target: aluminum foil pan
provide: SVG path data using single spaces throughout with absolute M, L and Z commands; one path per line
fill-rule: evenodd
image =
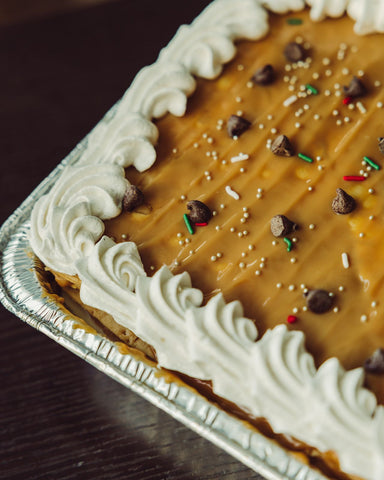
M 86 137 L 41 184 L 23 203 L 5 223 L 0 230 L 0 299 L 4 306 L 18 317 L 122 384 L 131 389 L 187 426 L 238 459 L 252 469 L 271 480 L 326 480 L 326 477 L 301 462 L 271 440 L 258 433 L 255 429 L 222 410 L 180 382 L 173 381 L 152 363 L 133 353 L 123 352 L 120 346 L 94 330 L 92 326 L 88 328 L 51 296 L 46 295 L 37 275 L 41 267 L 31 251 L 28 240 L 28 232 L 30 228 L 30 215 L 35 201 L 49 190 L 66 165 L 77 163 L 87 142 Z M 102 121 L 106 121 L 114 112 L 115 106 Z

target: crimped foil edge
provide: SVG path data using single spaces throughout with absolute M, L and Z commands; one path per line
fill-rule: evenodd
M 129 388 L 169 414 L 179 421 L 239 460 L 250 468 L 271 480 L 326 480 L 325 476 L 296 459 L 281 447 L 188 388 L 167 380 L 161 374 L 161 370 L 130 354 L 120 352 L 116 344 L 98 334 L 89 333 L 51 297 L 45 295 L 42 287 L 37 278 L 35 270 L 35 260 L 28 241 L 29 222 L 28 217 L 36 200 L 46 192 L 67 164 L 75 163 L 84 147 L 85 139 L 22 204 L 0 229 L 0 246 L 1 250 L 0 265 L 2 276 L 0 284 L 0 299 L 6 308 L 30 325 L 40 331 L 123 385 Z

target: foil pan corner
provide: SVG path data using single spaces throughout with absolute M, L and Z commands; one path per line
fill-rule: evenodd
M 131 353 L 123 351 L 119 346 L 96 331 L 91 326 L 87 327 L 50 295 L 45 294 L 44 289 L 38 278 L 39 266 L 29 246 L 28 237 L 30 226 L 30 216 L 34 203 L 49 190 L 67 164 L 77 163 L 87 142 L 86 137 L 18 208 L 0 229 L 0 300 L 5 307 L 21 319 L 125 386 L 131 389 L 187 426 L 224 450 L 252 469 L 271 480 L 328 480 L 325 476 L 300 461 L 273 441 L 267 438 L 245 423 L 231 415 L 181 383 L 170 380 L 153 363 Z M 107 121 L 113 113 L 113 108 L 102 121 Z

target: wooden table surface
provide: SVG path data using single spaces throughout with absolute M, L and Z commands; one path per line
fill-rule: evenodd
M 181 480 L 200 479 L 253 480 L 261 477 L 141 398 L 112 380 L 0 307 L 0 479 L 47 480 L 77 479 Z M 0 197 L 0 223 L 4 221 L 22 201 L 94 125 L 104 113 L 122 94 L 139 68 L 154 61 L 160 48 L 170 40 L 179 24 L 191 21 L 209 0 L 196 0 L 185 2 L 178 0 L 126 0 L 106 3 L 76 11 L 0 28 L 0 150 L 1 154 Z

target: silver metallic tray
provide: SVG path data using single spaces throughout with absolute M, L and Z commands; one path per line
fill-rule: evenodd
M 0 299 L 6 308 L 33 327 L 42 332 L 98 369 L 137 393 L 187 426 L 238 459 L 252 469 L 271 480 L 326 480 L 325 476 L 299 461 L 274 442 L 263 436 L 250 426 L 222 410 L 215 405 L 180 382 L 173 381 L 152 363 L 133 354 L 122 352 L 120 347 L 99 333 L 89 333 L 92 329 L 83 327 L 76 315 L 71 315 L 62 305 L 46 294 L 37 277 L 39 262 L 33 255 L 28 242 L 28 232 L 30 228 L 30 216 L 34 203 L 50 189 L 66 165 L 77 163 L 87 143 L 86 137 L 58 166 L 22 204 L 4 224 L 0 230 Z M 113 115 L 114 107 L 102 121 Z

